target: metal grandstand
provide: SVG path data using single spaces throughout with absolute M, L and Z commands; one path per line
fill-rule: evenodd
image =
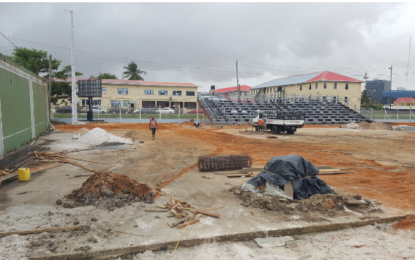
M 339 96 L 281 96 L 269 98 L 259 98 L 255 96 L 250 97 L 232 98 L 221 98 L 209 96 L 198 95 L 198 100 L 213 124 L 228 123 L 248 123 L 252 121 L 256 110 L 263 109 L 275 109 L 282 112 L 301 112 L 305 114 L 305 123 L 310 124 L 342 124 L 352 122 L 358 122 L 368 120 L 371 116 L 371 112 L 363 109 L 358 106 Z

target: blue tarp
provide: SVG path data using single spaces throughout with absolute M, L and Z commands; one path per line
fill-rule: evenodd
M 318 177 L 319 169 L 306 159 L 298 155 L 287 155 L 285 156 L 273 157 L 265 166 L 263 171 L 262 171 L 256 176 L 248 181 L 247 183 L 255 186 L 259 186 L 267 181 L 279 186 L 283 186 L 291 179 L 294 191 L 294 199 L 306 199 L 315 194 L 331 194 L 335 192 L 323 181 Z

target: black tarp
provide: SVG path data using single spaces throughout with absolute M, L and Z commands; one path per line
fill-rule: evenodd
M 323 181 L 317 176 L 319 169 L 306 159 L 298 155 L 287 155 L 285 156 L 274 157 L 269 161 L 268 161 L 263 170 L 256 176 L 248 181 L 247 183 L 255 186 L 259 186 L 267 181 L 279 186 L 283 186 L 291 179 L 294 191 L 294 199 L 306 199 L 315 194 L 330 194 L 335 192 Z

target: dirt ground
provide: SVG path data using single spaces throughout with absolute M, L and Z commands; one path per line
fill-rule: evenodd
M 415 194 L 415 163 L 413 156 L 415 149 L 415 139 L 413 134 L 398 131 L 378 130 L 359 130 L 343 129 L 336 125 L 322 126 L 307 126 L 291 136 L 284 134 L 279 135 L 277 139 L 267 139 L 263 136 L 241 134 L 237 126 L 225 126 L 219 129 L 215 126 L 198 129 L 172 124 L 160 124 L 160 128 L 156 136 L 166 142 L 171 142 L 181 151 L 186 148 L 180 141 L 184 139 L 199 147 L 206 147 L 205 153 L 220 154 L 246 154 L 252 157 L 254 166 L 262 166 L 273 157 L 290 154 L 299 154 L 316 165 L 330 165 L 334 167 L 347 167 L 368 166 L 373 168 L 366 169 L 362 168 L 354 169 L 355 173 L 321 176 L 322 179 L 330 185 L 357 193 L 372 199 L 376 199 L 389 206 L 413 212 L 415 203 L 412 198 Z M 98 124 L 101 128 L 108 130 L 133 129 L 145 134 L 149 126 L 142 124 Z M 62 125 L 56 128 L 63 130 L 77 130 L 83 126 Z M 164 163 L 160 168 L 166 167 L 169 163 Z M 171 176 L 178 174 L 176 170 Z M 166 185 L 170 181 L 166 181 L 162 186 Z M 196 167 L 193 163 L 189 168 Z M 177 150 L 169 148 L 170 152 Z M 138 181 L 145 182 L 145 178 Z M 183 169 L 182 173 L 189 169 Z M 165 147 L 171 145 L 166 143 Z M 176 153 L 179 157 L 181 153 Z

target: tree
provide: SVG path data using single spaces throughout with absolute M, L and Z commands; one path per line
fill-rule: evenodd
M 128 71 L 123 72 L 123 78 L 128 78 L 128 80 L 145 80 L 139 75 L 141 74 L 146 75 L 146 72 L 141 70 L 137 68 L 137 64 L 133 62 L 130 62 L 128 66 L 123 68 L 127 70 Z
M 49 69 L 49 59 L 46 51 L 31 49 L 32 50 L 22 47 L 16 47 L 13 52 L 11 57 L 15 62 L 19 63 L 27 69 L 38 75 L 41 73 L 48 73 Z M 57 70 L 61 62 L 61 61 L 56 59 L 52 59 L 52 70 Z
M 94 76 L 89 77 L 91 78 L 102 79 L 119 79 L 116 76 L 116 75 L 108 73 L 100 73 L 98 77 Z
M 64 81 L 65 82 L 55 81 L 55 79 L 52 83 L 51 96 L 51 102 L 55 104 L 59 100 L 64 99 L 68 99 L 71 103 L 72 94 L 72 90 L 71 86 L 68 82 Z M 71 65 L 67 65 L 60 71 L 54 72 L 52 75 L 53 78 L 61 79 L 66 80 L 66 79 L 71 77 L 71 69 L 72 71 Z M 81 76 L 84 74 L 80 72 L 75 72 L 76 77 L 77 76 Z
M 370 102 L 370 98 L 367 94 L 366 90 L 363 90 L 361 94 L 361 103 L 362 105 L 367 104 L 371 103 Z

